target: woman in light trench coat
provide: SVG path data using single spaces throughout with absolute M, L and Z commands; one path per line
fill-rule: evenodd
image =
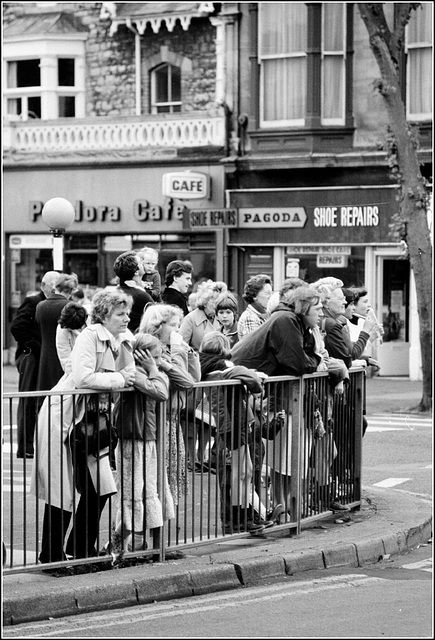
M 75 497 L 74 475 L 72 451 L 70 445 L 70 435 L 74 425 L 83 418 L 87 396 L 65 395 L 61 404 L 61 396 L 47 396 L 40 410 L 35 438 L 35 455 L 30 489 L 32 494 L 45 501 L 45 505 L 40 562 L 47 563 L 66 559 L 64 551 L 64 539 L 76 504 L 75 518 L 66 547 L 66 553 L 76 558 L 97 556 L 95 545 L 98 534 L 99 520 L 108 497 L 116 492 L 116 488 L 107 449 L 100 452 L 99 458 L 88 454 L 84 471 L 84 487 L 80 495 Z M 133 355 L 134 336 L 127 328 L 132 301 L 124 292 L 102 290 L 95 295 L 92 302 L 91 324 L 78 336 L 71 355 L 71 373 L 66 373 L 52 390 L 63 392 L 74 389 L 118 390 L 132 385 L 135 378 L 135 367 Z

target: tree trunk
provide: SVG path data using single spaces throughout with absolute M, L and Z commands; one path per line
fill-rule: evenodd
M 417 410 L 428 411 L 432 406 L 432 247 L 427 217 L 428 195 L 424 180 L 421 174 L 417 151 L 418 142 L 415 133 L 410 127 L 406 119 L 406 111 L 401 95 L 398 70 L 395 59 L 397 52 L 392 48 L 403 42 L 403 38 L 392 39 L 386 23 L 382 5 L 378 3 L 359 3 L 358 8 L 369 33 L 370 45 L 380 69 L 381 79 L 378 83 L 378 88 L 385 101 L 389 119 L 391 133 L 389 162 L 393 177 L 398 180 L 400 187 L 400 220 L 402 224 L 402 237 L 407 243 L 411 268 L 415 277 L 420 334 L 423 386 L 423 395 Z M 413 8 L 409 5 L 408 18 Z

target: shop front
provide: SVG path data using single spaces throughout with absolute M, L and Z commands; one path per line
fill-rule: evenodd
M 22 170 L 16 169 L 5 172 L 3 188 L 5 248 L 4 307 L 5 311 L 4 342 L 7 349 L 14 345 L 8 328 L 11 318 L 26 295 L 37 290 L 44 272 L 53 268 L 52 253 L 53 239 L 42 219 L 42 208 L 49 199 L 60 196 L 72 203 L 75 209 L 75 221 L 65 233 L 63 257 L 64 271 L 77 273 L 81 286 L 90 294 L 97 288 L 112 284 L 114 280 L 113 264 L 117 256 L 124 251 L 150 246 L 159 252 L 158 267 L 163 284 L 166 265 L 174 259 L 189 259 L 194 265 L 194 282 L 204 278 L 223 279 L 223 253 L 221 249 L 220 230 L 190 231 L 183 228 L 183 213 L 187 205 L 214 208 L 222 207 L 224 194 L 223 172 L 220 166 L 197 165 L 178 171 L 172 166 L 152 167 L 64 167 Z
M 340 278 L 346 286 L 366 286 L 372 306 L 385 331 L 383 343 L 372 345 L 372 355 L 380 361 L 382 376 L 409 376 L 413 379 L 421 379 L 418 333 L 418 319 L 415 312 L 415 290 L 409 263 L 399 243 L 392 242 L 389 234 L 392 217 L 397 211 L 396 188 L 392 186 L 357 186 L 349 187 L 227 190 L 226 206 L 238 212 L 234 224 L 228 227 L 227 236 L 229 259 L 229 272 L 235 279 L 230 284 L 240 293 L 247 278 L 258 273 L 266 273 L 272 276 L 274 287 L 277 291 L 286 277 L 298 276 L 310 283 L 326 275 Z

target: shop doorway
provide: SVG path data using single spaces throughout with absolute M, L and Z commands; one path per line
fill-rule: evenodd
M 408 260 L 397 258 L 377 256 L 378 294 L 378 300 L 379 318 L 383 324 L 384 332 L 383 343 L 379 346 L 377 356 L 381 366 L 380 375 L 385 376 L 409 376 L 409 350 L 410 346 L 409 333 L 409 298 L 410 266 Z

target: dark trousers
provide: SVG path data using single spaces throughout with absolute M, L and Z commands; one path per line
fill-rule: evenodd
M 33 454 L 34 450 L 33 440 L 37 418 L 37 398 L 20 398 L 18 403 L 17 414 L 17 457 L 22 458 L 27 454 Z M 20 354 L 15 362 L 19 374 L 18 387 L 18 392 L 33 391 L 36 389 L 37 376 L 38 372 L 38 361 L 32 352 Z
M 68 528 L 72 513 L 59 508 L 45 504 L 41 550 L 39 558 L 40 562 L 45 563 L 65 560 L 66 558 L 63 548 L 65 535 Z
M 80 497 L 75 516 L 75 521 L 69 535 L 66 547 L 66 553 L 76 558 L 93 557 L 99 555 L 95 546 L 98 535 L 100 518 L 108 498 L 108 496 L 98 496 L 93 484 L 89 471 L 87 469 L 87 480 Z
M 81 495 L 78 503 L 72 528 L 68 537 L 66 548 L 66 553 L 76 558 L 95 557 L 98 553 L 95 546 L 98 535 L 100 517 L 109 496 L 98 497 L 88 470 L 87 475 L 87 486 Z M 63 549 L 65 536 L 72 516 L 71 512 L 46 504 L 44 513 L 43 532 L 41 547 L 40 562 L 44 563 L 64 560 L 66 557 Z

